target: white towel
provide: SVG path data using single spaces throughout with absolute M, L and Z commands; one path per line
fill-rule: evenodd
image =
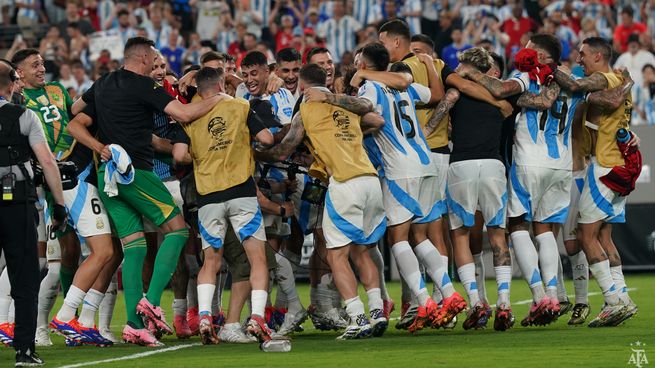
M 109 147 L 112 155 L 110 161 L 107 162 L 105 170 L 104 179 L 105 183 L 104 192 L 110 197 L 118 196 L 118 184 L 122 184 L 124 185 L 132 183 L 134 179 L 134 168 L 133 170 L 131 159 L 125 150 L 120 145 L 112 144 Z

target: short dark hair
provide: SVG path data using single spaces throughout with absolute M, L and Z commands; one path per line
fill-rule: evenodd
M 541 34 L 535 34 L 530 37 L 530 41 L 538 47 L 546 51 L 553 58 L 555 62 L 559 62 L 560 60 L 562 48 L 561 42 L 554 36 L 549 34 L 539 33 Z
M 389 35 L 400 36 L 410 42 L 410 30 L 408 25 L 405 21 L 398 19 L 394 19 L 383 24 L 379 29 L 378 34 L 385 32 Z
M 501 77 L 504 73 L 505 63 L 502 57 L 498 54 L 494 52 L 490 52 L 490 54 L 494 61 L 494 63 L 499 70 L 501 75 Z
M 394 62 L 389 69 L 390 72 L 401 73 L 405 73 L 412 74 L 412 70 L 411 69 L 406 63 L 402 62 Z
M 128 39 L 125 45 L 124 50 L 124 54 L 127 58 L 129 52 L 130 52 L 137 48 L 146 47 L 150 47 L 155 48 L 155 42 L 145 37 L 133 37 Z
M 241 67 L 260 66 L 268 66 L 267 57 L 262 53 L 258 51 L 251 51 L 245 56 L 241 62 Z
M 612 47 L 610 43 L 606 39 L 599 37 L 590 37 L 583 40 L 583 44 L 587 44 L 593 51 L 601 53 L 603 59 L 607 61 L 611 60 L 612 56 Z
M 21 63 L 26 59 L 33 55 L 37 55 L 39 54 L 39 50 L 34 48 L 26 48 L 28 49 L 23 49 L 16 52 L 13 56 L 11 60 L 11 62 L 15 65 L 17 65 Z
M 123 9 L 119 11 L 118 10 L 117 17 L 118 18 L 119 18 L 124 15 L 128 15 L 130 14 L 128 10 L 124 9 Z
M 301 68 L 299 76 L 302 80 L 308 84 L 315 85 L 325 86 L 326 82 L 327 76 L 326 72 L 317 64 L 310 63 L 306 65 Z
M 434 49 L 434 41 L 428 36 L 424 34 L 416 34 L 411 37 L 411 42 L 420 42 L 430 46 L 431 49 Z
M 307 55 L 306 60 L 308 62 L 310 62 L 314 55 L 326 53 L 330 53 L 330 52 L 327 48 L 323 47 L 314 47 L 316 48 L 312 48 Z
M 390 56 L 386 48 L 380 43 L 374 42 L 376 43 L 370 43 L 366 45 L 362 48 L 362 55 L 366 60 L 368 65 L 372 66 L 378 71 L 383 71 L 387 70 L 388 65 L 390 61 Z
M 633 8 L 629 5 L 623 7 L 621 11 L 621 15 L 626 14 L 632 17 L 634 16 L 634 12 Z
M 652 64 L 646 64 L 642 69 L 642 73 L 646 71 L 648 69 L 654 70 L 652 71 L 655 72 L 655 66 Z
M 214 51 L 209 51 L 201 55 L 200 60 L 200 64 L 202 65 L 208 62 L 216 60 L 220 60 L 224 62 L 225 62 L 225 55 L 221 53 Z
M 70 67 L 73 68 L 78 67 L 84 69 L 84 65 L 80 59 L 75 59 L 70 62 Z
M 78 22 L 72 21 L 74 22 L 70 22 L 67 24 L 67 28 L 79 29 L 79 26 Z
M 628 44 L 634 42 L 641 44 L 639 35 L 637 33 L 633 33 L 631 34 L 630 34 L 627 40 L 627 42 Z
M 245 36 L 249 36 L 255 39 L 256 40 L 257 40 L 257 36 L 254 33 L 248 32 L 244 34 L 244 39 L 245 37 Z
M 284 48 L 279 51 L 276 56 L 276 63 L 279 64 L 282 62 L 288 62 L 301 61 L 302 57 L 298 51 L 294 48 Z
M 208 67 L 204 67 L 199 69 L 195 77 L 198 90 L 200 92 L 204 91 L 214 86 L 218 83 L 223 79 L 223 70 Z

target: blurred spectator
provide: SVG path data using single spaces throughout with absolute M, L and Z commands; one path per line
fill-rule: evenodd
M 91 24 L 95 31 L 100 31 L 101 29 L 100 20 L 98 14 L 98 4 L 97 0 L 83 0 L 83 6 L 80 11 L 80 16 L 81 18 L 89 20 Z
M 583 40 L 590 37 L 598 37 L 600 36 L 599 32 L 596 27 L 596 21 L 594 18 L 586 17 L 581 20 L 581 30 L 579 34 L 579 40 Z
M 89 89 L 94 82 L 87 76 L 84 65 L 80 60 L 75 60 L 71 62 L 71 71 L 76 84 L 75 83 L 74 89 L 77 95 L 81 95 Z
M 59 25 L 60 33 L 63 35 L 67 42 L 69 42 L 69 38 L 67 34 L 67 28 L 70 23 L 76 23 L 78 28 L 83 35 L 87 35 L 95 32 L 95 30 L 89 21 L 80 17 L 80 10 L 76 2 L 70 0 L 66 5 L 66 19 L 60 22 Z
M 172 9 L 172 13 L 179 17 L 181 21 L 181 26 L 180 30 L 184 32 L 191 31 L 193 30 L 193 26 L 192 9 L 191 2 L 195 3 L 195 0 L 171 0 L 170 2 Z
M 361 24 L 368 24 L 380 22 L 382 19 L 382 14 L 383 0 L 354 0 L 352 3 L 352 14 L 355 19 Z
M 333 13 L 333 17 L 321 24 L 318 31 L 318 35 L 326 40 L 327 46 L 335 62 L 339 62 L 343 53 L 347 51 L 353 50 L 357 42 L 357 33 L 362 29 L 362 25 L 351 16 L 346 14 L 346 4 L 344 0 L 339 0 L 334 2 Z
M 67 34 L 70 40 L 69 45 L 69 59 L 82 59 L 88 47 L 88 40 L 80 31 L 77 23 L 72 22 L 67 25 Z
M 200 56 L 202 55 L 201 48 L 202 48 L 201 43 L 200 35 L 197 33 L 191 33 L 189 36 L 188 46 L 183 56 L 184 61 L 195 65 L 199 64 Z
M 130 12 L 126 9 L 122 9 L 118 11 L 117 15 L 118 23 L 118 27 L 114 30 L 121 36 L 122 41 L 124 45 L 128 39 L 136 36 L 136 32 L 134 28 L 132 28 L 130 20 Z
M 283 49 L 290 47 L 294 36 L 293 35 L 294 31 L 293 18 L 291 15 L 283 15 L 281 18 L 281 25 L 278 30 L 277 24 L 273 23 L 271 25 L 271 31 L 275 33 L 275 37 L 276 53 Z
M 275 55 L 272 51 L 267 43 L 262 41 L 263 42 L 257 42 L 255 49 L 257 51 L 265 55 L 267 60 L 267 64 L 270 68 L 274 67 L 276 62 Z M 273 69 L 271 69 L 272 73 Z
M 647 20 L 648 33 L 651 35 L 655 35 L 655 0 L 648 0 L 643 3 L 643 12 L 645 13 Z
M 420 0 L 408 0 L 404 2 L 403 7 L 401 11 L 401 15 L 407 22 L 409 26 L 411 35 L 417 34 L 421 34 L 421 18 L 422 8 Z M 369 24 L 373 22 L 365 22 L 364 24 Z
M 304 24 L 305 28 L 314 29 L 312 30 L 316 31 L 320 23 L 319 13 L 318 12 L 317 8 L 311 7 L 313 8 L 308 8 L 307 14 L 305 18 L 305 22 Z
M 472 21 L 480 20 L 484 16 L 488 14 L 492 14 L 493 10 L 489 5 L 485 4 L 481 4 L 481 0 L 469 0 L 467 5 L 462 6 L 459 10 L 459 14 L 461 18 L 463 24 L 467 24 Z
M 442 9 L 441 8 L 441 0 L 422 0 L 421 27 L 422 33 L 427 35 L 433 39 L 436 37 L 437 32 L 439 28 L 439 13 Z
M 478 26 L 474 27 L 469 42 L 471 45 L 482 46 L 489 51 L 502 55 L 504 54 L 505 46 L 508 43 L 509 39 L 508 35 L 504 33 L 500 30 L 501 25 L 497 18 L 492 14 L 487 14 L 481 18 Z
M 181 75 L 183 63 L 183 56 L 186 50 L 182 47 L 178 46 L 178 40 L 179 32 L 174 28 L 169 35 L 168 44 L 164 47 L 160 49 L 161 53 L 166 59 L 170 69 L 173 72 L 177 75 Z
M 196 31 L 199 35 L 201 40 L 215 40 L 216 25 L 221 23 L 223 15 L 230 12 L 229 6 L 223 1 L 213 0 L 200 0 L 195 3 L 197 14 Z
M 67 89 L 72 88 L 74 90 L 77 84 L 72 74 L 70 64 L 66 63 L 62 63 L 59 69 L 58 81 Z
M 117 21 L 113 15 L 116 10 L 116 6 L 113 0 L 100 0 L 97 5 L 97 12 L 100 26 L 101 30 L 106 30 L 117 27 Z
M 227 53 L 231 44 L 232 44 L 239 39 L 242 39 L 246 31 L 246 27 L 243 25 L 237 25 L 236 29 L 240 29 L 241 37 L 239 37 L 237 32 L 235 29 L 234 22 L 228 10 L 222 13 L 221 20 L 216 25 L 213 39 L 216 40 L 216 50 Z
M 238 50 L 240 50 L 236 57 L 236 61 L 237 67 L 240 67 L 241 60 L 243 59 L 248 52 L 255 50 L 257 43 L 257 38 L 254 34 L 250 33 L 246 33 L 243 38 L 243 42 L 238 45 L 239 46 Z
M 382 15 L 383 22 L 386 22 L 392 20 L 397 19 L 399 15 L 399 9 L 395 0 L 384 0 L 383 2 Z
M 636 90 L 633 90 L 633 112 L 631 124 L 636 125 L 655 125 L 655 64 L 647 64 L 642 69 L 641 77 L 642 81 L 640 85 L 635 84 Z
M 630 74 L 634 82 L 633 90 L 633 94 L 636 93 L 636 87 L 643 85 L 642 71 L 645 66 L 649 64 L 651 65 L 655 65 L 655 57 L 652 53 L 641 48 L 640 39 L 638 34 L 633 34 L 628 37 L 627 51 L 620 55 L 614 64 L 614 68 L 626 68 Z
M 34 28 L 39 22 L 39 21 L 42 16 L 40 0 L 17 0 L 13 3 L 18 10 L 16 17 L 17 25 L 21 28 L 21 32 L 24 38 L 28 40 L 35 41 L 36 34 L 35 36 Z
M 360 38 L 360 43 L 356 46 L 355 50 L 360 48 L 370 43 L 378 41 L 378 29 L 377 25 L 370 24 L 365 27 L 365 28 L 362 32 L 362 34 Z
M 474 47 L 470 44 L 466 43 L 463 37 L 463 31 L 459 28 L 454 28 L 452 31 L 451 36 L 453 40 L 452 44 L 444 48 L 442 52 L 441 59 L 449 66 L 454 70 L 459 64 L 458 55 L 462 52 L 468 49 Z
M 639 34 L 647 32 L 647 28 L 643 23 L 635 22 L 634 19 L 634 13 L 631 6 L 626 6 L 621 11 L 621 23 L 615 29 L 613 39 L 615 49 L 621 52 L 626 52 L 628 47 L 628 39 L 631 34 L 635 33 Z
M 46 71 L 46 73 L 51 73 L 54 79 L 58 73 L 59 66 L 63 62 L 68 59 L 68 46 L 60 34 L 59 29 L 56 25 L 51 25 L 48 30 L 45 37 L 40 41 L 39 50 L 44 60 Z
M 168 23 L 164 21 L 162 11 L 160 8 L 153 8 L 150 13 L 150 25 L 146 28 L 148 35 L 148 37 L 154 41 L 157 49 L 161 48 L 168 43 L 169 38 L 172 28 Z
M 444 48 L 449 45 L 453 43 L 451 35 L 453 28 L 453 16 L 449 11 L 443 10 L 439 15 L 439 29 L 436 38 L 434 39 L 435 43 L 435 50 L 440 57 Z
M 531 32 L 535 32 L 538 28 L 538 24 L 531 18 L 523 16 L 523 6 L 517 3 L 512 10 L 512 16 L 504 22 L 501 27 L 502 31 L 509 36 L 509 40 L 506 46 L 505 52 L 505 56 L 509 58 L 514 52 L 520 48 L 520 39 L 522 35 Z
M 248 33 L 252 33 L 258 38 L 262 36 L 262 25 L 265 24 L 263 17 L 263 9 L 266 9 L 263 5 L 257 7 L 262 10 L 262 11 L 256 12 L 251 9 L 251 1 L 247 0 L 241 0 L 236 2 L 237 6 L 237 9 L 235 17 L 236 22 L 246 25 Z M 270 0 L 262 0 L 261 3 L 268 3 L 270 6 Z M 254 5 L 260 5 L 259 3 Z M 268 22 L 268 16 L 266 20 Z

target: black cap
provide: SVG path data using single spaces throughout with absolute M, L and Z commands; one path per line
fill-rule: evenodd
M 638 34 L 634 33 L 630 34 L 627 41 L 628 41 L 628 44 L 632 42 L 636 42 L 636 43 L 640 44 L 640 39 Z

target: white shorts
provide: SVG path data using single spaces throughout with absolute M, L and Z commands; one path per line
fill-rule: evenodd
M 296 189 L 290 198 L 294 205 L 294 214 L 304 235 L 307 235 L 311 233 L 316 229 L 321 227 L 322 220 L 323 206 L 310 203 L 301 199 L 304 190 L 307 183 L 311 183 L 312 179 L 309 175 L 297 173 L 296 176 L 297 185 Z
M 571 191 L 569 211 L 566 221 L 563 226 L 563 241 L 577 240 L 577 226 L 579 218 L 579 204 L 581 193 L 583 189 L 586 175 L 586 170 L 574 171 L 572 175 L 573 178 L 571 186 Z
M 430 158 L 437 178 L 435 191 L 437 196 L 434 211 L 431 215 L 436 216 L 433 220 L 444 216 L 448 213 L 446 201 L 446 189 L 449 166 L 450 154 L 445 154 L 430 152 Z
M 69 213 L 69 222 L 81 237 L 87 237 L 106 234 L 111 234 L 111 228 L 107 212 L 98 194 L 98 190 L 95 186 L 84 181 L 89 174 L 91 164 L 78 176 L 78 184 L 73 188 L 63 192 L 65 203 Z
M 572 175 L 571 171 L 531 166 L 525 166 L 513 164 L 510 169 L 509 180 L 509 190 L 508 217 L 518 217 L 525 215 L 525 221 L 533 221 L 543 223 L 564 223 L 567 217 L 570 201 L 570 195 Z
M 579 206 L 580 217 L 579 222 L 585 224 L 601 221 L 608 223 L 625 223 L 625 212 L 626 196 L 620 196 L 609 188 L 598 179 L 610 172 L 612 168 L 606 168 L 599 165 L 594 156 L 588 168 L 583 189 L 581 194 Z
M 217 249 L 222 248 L 229 221 L 241 243 L 250 236 L 262 241 L 266 241 L 262 214 L 256 197 L 246 197 L 244 198 L 238 198 L 219 203 L 210 203 L 199 208 L 198 215 L 198 221 L 199 231 L 201 236 L 203 249 L 210 247 Z
M 486 226 L 505 228 L 506 218 L 507 190 L 507 181 L 505 175 L 505 167 L 501 161 L 494 159 L 471 160 L 459 161 L 451 164 L 448 172 L 447 189 L 447 198 L 450 227 L 454 230 L 463 226 L 472 227 L 475 222 L 475 213 L 477 209 L 482 213 Z
M 393 180 L 385 178 L 380 179 L 383 196 L 383 203 L 387 219 L 388 226 L 398 225 L 410 220 L 415 223 L 427 223 L 440 218 L 443 213 L 440 206 L 443 202 L 438 199 L 439 196 L 436 189 L 439 185 L 440 177 L 434 176 L 426 176 L 428 177 L 410 178 Z
M 344 182 L 339 182 L 330 177 L 323 216 L 323 230 L 327 243 L 326 248 L 338 248 L 351 243 L 365 245 L 376 243 L 384 234 L 386 229 L 386 221 L 379 179 L 375 176 L 363 176 L 350 179 Z
M 183 208 L 184 202 L 181 193 L 179 180 L 175 179 L 173 180 L 163 181 L 164 186 L 166 187 L 172 196 L 175 203 L 178 207 L 181 213 L 183 213 Z M 143 217 L 144 232 L 149 233 L 155 233 L 159 231 L 158 227 L 145 217 Z

